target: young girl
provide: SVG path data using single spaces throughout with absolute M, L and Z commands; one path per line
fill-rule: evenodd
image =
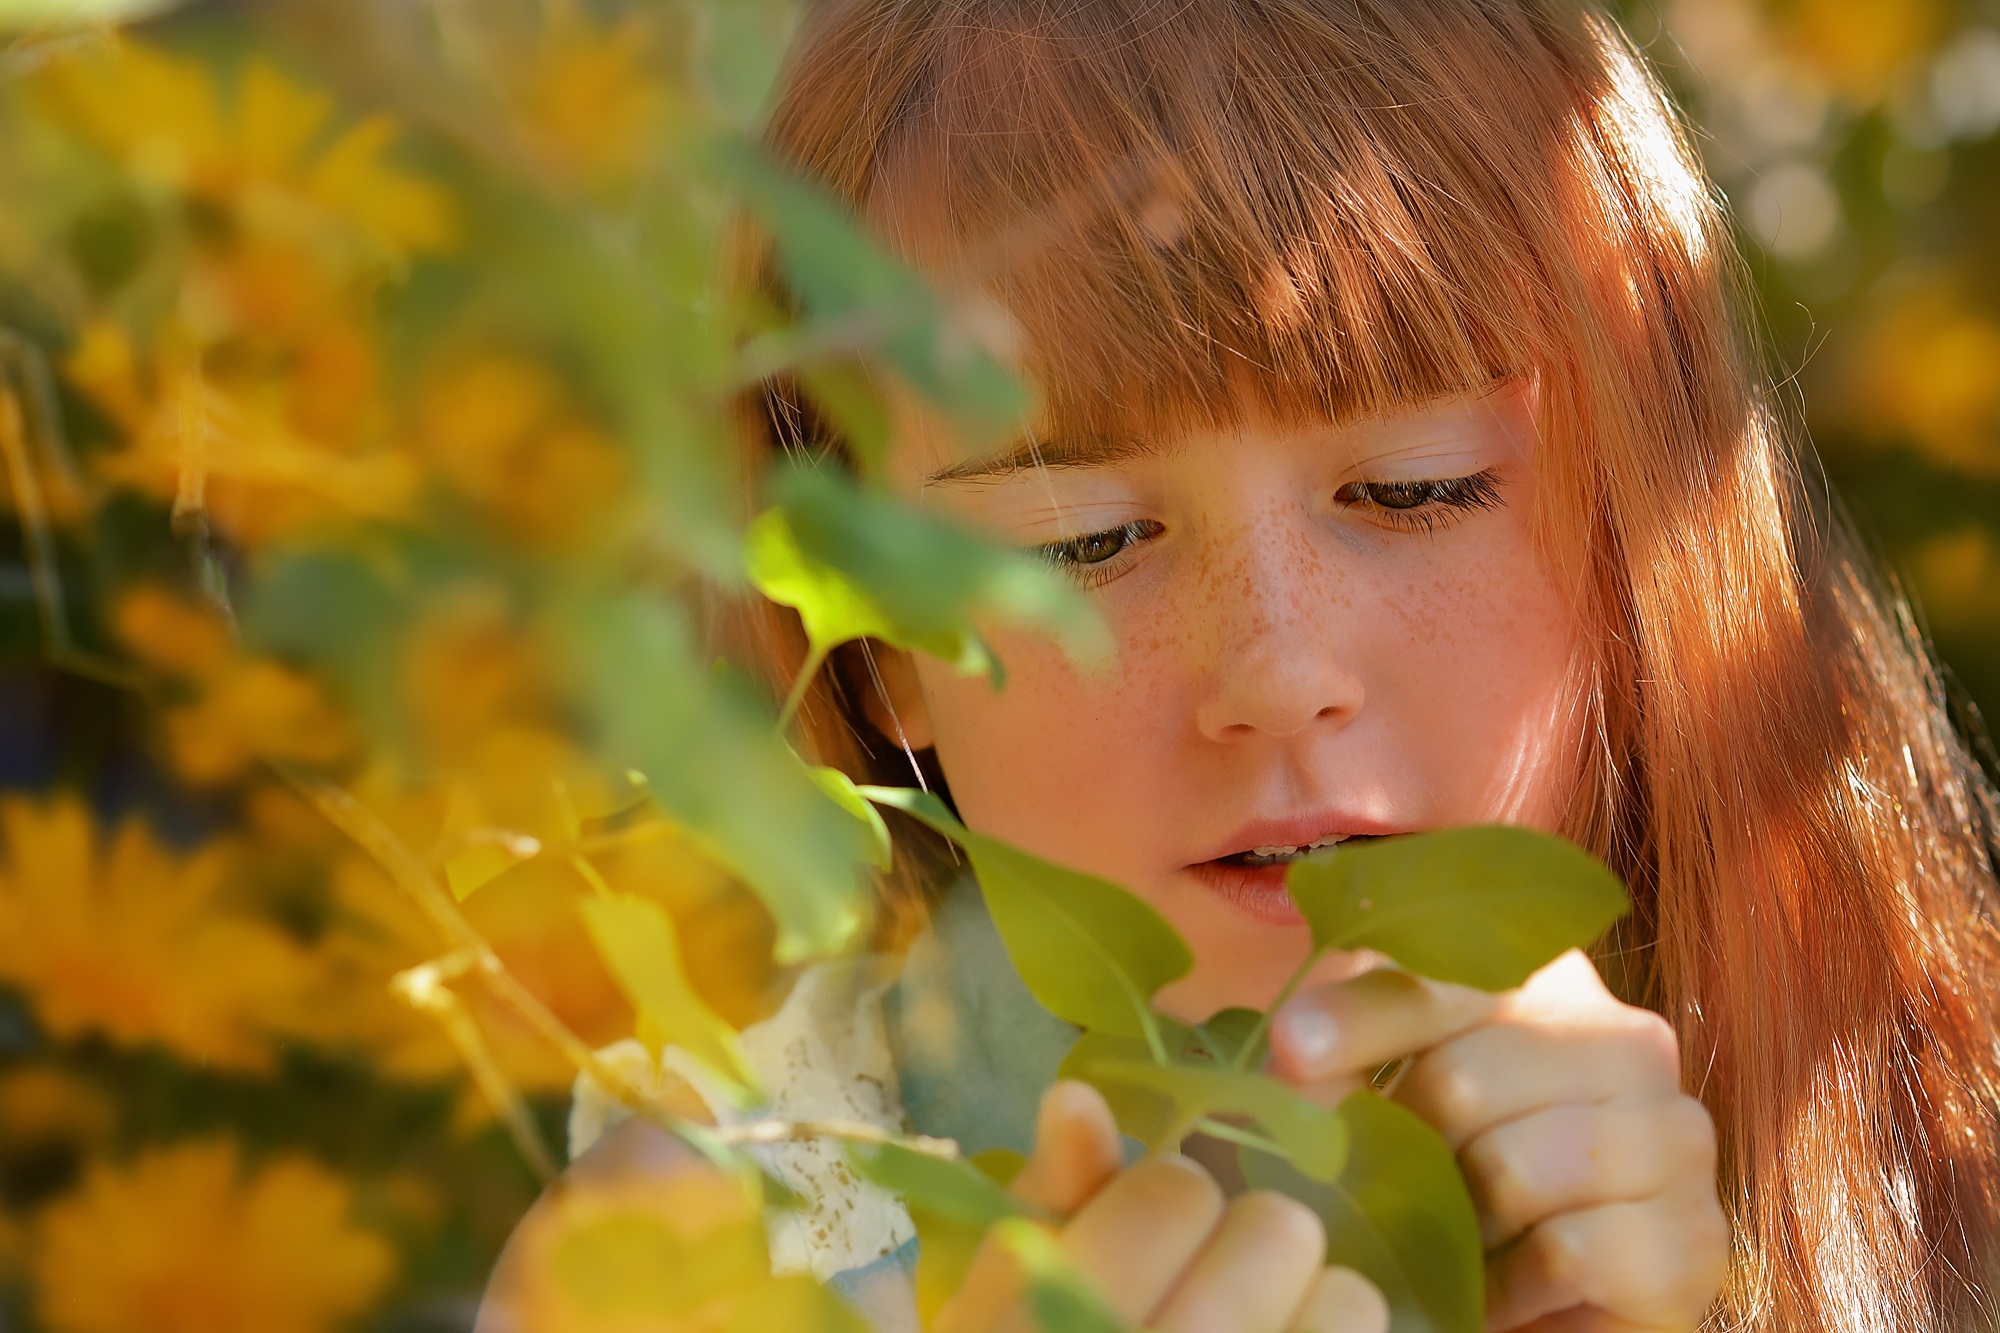
M 1952 730 L 1905 608 L 1873 578 L 1839 512 L 1788 449 L 1746 327 L 1731 234 L 1658 87 L 1613 23 L 1585 0 L 823 0 L 808 12 L 769 132 L 776 152 L 854 206 L 883 240 L 964 301 L 1001 310 L 1041 403 L 1029 433 L 974 455 L 915 401 L 898 394 L 890 472 L 908 495 L 1048 556 L 1096 598 L 1121 648 L 1110 671 L 1080 672 L 1035 637 L 999 634 L 1006 690 L 872 644 L 836 656 L 801 715 L 809 747 L 862 780 L 943 790 L 968 824 L 1142 893 L 1194 944 L 1197 969 L 1162 1000 L 1180 1018 L 1267 1001 L 1307 946 L 1282 888 L 1284 866 L 1311 845 L 1482 821 L 1558 829 L 1611 862 L 1638 905 L 1592 964 L 1575 955 L 1495 1000 L 1338 958 L 1273 1026 L 1274 1069 L 1330 1100 L 1389 1058 L 1412 1057 L 1394 1090 L 1460 1152 L 1487 1241 L 1492 1329 L 1973 1330 L 1996 1320 L 1995 798 Z M 1152 1328 L 1379 1328 L 1380 1299 L 1324 1262 L 1311 1216 L 1177 1157 L 1120 1166 L 1116 1133 L 1089 1090 L 1061 1084 L 1028 1123 L 1066 1034 L 1027 1002 L 948 857 L 905 856 L 891 898 L 934 919 L 887 991 L 806 985 L 751 1046 L 784 1081 L 891 1079 L 875 1112 L 982 1145 L 1034 1147 L 1021 1189 L 1066 1219 L 1062 1242 L 1123 1316 Z M 907 1320 L 901 1224 L 873 1197 L 828 1195 L 816 1217 L 889 1216 L 867 1245 L 796 1261 L 840 1282 L 886 1326 Z M 843 445 L 788 385 L 769 388 L 753 443 L 838 459 Z M 1005 1327 L 1012 1289 L 989 1255 L 939 1317 L 951 1329 Z M 777 681 L 804 657 L 796 622 L 763 607 L 749 637 Z M 675 1155 L 637 1128 L 611 1135 L 583 1169 L 618 1175 Z

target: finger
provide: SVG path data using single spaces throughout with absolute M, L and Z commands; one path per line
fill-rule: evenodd
M 1067 1080 L 1054 1084 L 1043 1096 L 1039 1110 L 1034 1154 L 1013 1182 L 1012 1191 L 1018 1197 L 1066 1219 L 1115 1176 L 1121 1164 L 1122 1146 L 1114 1118 L 1101 1094 L 1087 1084 Z
M 1470 1139 L 1459 1154 L 1479 1212 L 1484 1243 L 1489 1249 L 1506 1243 L 1545 1217 L 1606 1203 L 1641 1200 L 1693 1181 L 1715 1179 L 1716 1133 L 1706 1109 L 1691 1097 L 1677 1096 L 1661 1101 L 1620 1100 L 1602 1104 L 1573 1103 L 1547 1108 L 1498 1125 Z
M 1066 1219 L 1115 1176 L 1121 1163 L 1121 1145 L 1113 1118 L 1101 1095 L 1088 1085 L 1064 1080 L 1050 1087 L 1041 1100 L 1034 1153 L 1010 1186 L 1016 1197 Z M 937 1313 L 938 1333 L 980 1333 L 995 1326 L 1003 1313 L 1015 1305 L 1023 1283 L 1019 1262 L 990 1235 L 980 1246 L 958 1289 Z
M 1293 1314 L 1322 1269 L 1325 1250 L 1325 1230 L 1318 1216 L 1301 1203 L 1272 1191 L 1252 1191 L 1231 1202 L 1209 1240 L 1147 1326 L 1161 1333 L 1285 1333 Z
M 1344 1267 L 1328 1267 L 1321 1270 L 1288 1325 L 1289 1333 L 1389 1333 L 1390 1312 L 1385 1299 L 1376 1287 L 1358 1272 Z
M 1430 1122 L 1456 1150 L 1485 1129 L 1540 1109 L 1571 1102 L 1605 1102 L 1621 1097 L 1664 1100 L 1679 1094 L 1678 1041 L 1669 1023 L 1650 1011 L 1618 1005 L 1533 1024 L 1501 1021 L 1476 1028 L 1438 1046 L 1414 1060 L 1394 1091 L 1394 1098 Z
M 1224 1213 L 1223 1191 L 1206 1171 L 1181 1156 L 1162 1154 L 1150 1156 L 1117 1177 L 1079 1211 L 1062 1233 L 1061 1245 L 1075 1266 L 1094 1285 L 1109 1307 L 1125 1324 L 1137 1324 L 1158 1306 L 1195 1255 L 1201 1251 Z
M 1489 1018 L 1497 1003 L 1495 996 L 1472 989 L 1425 980 L 1386 966 L 1300 995 L 1285 1004 L 1273 1021 L 1271 1040 L 1274 1073 L 1301 1087 L 1364 1074 L 1388 1061 L 1426 1049 Z
M 1645 1330 L 1689 1330 L 1696 1326 L 1720 1289 L 1727 1263 L 1728 1232 L 1710 1187 L 1679 1195 L 1563 1213 L 1540 1223 L 1488 1263 L 1488 1330 L 1509 1330 L 1574 1307 L 1589 1307 Z

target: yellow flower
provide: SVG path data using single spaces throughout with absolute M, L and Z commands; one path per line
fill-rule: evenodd
M 378 1297 L 394 1272 L 393 1251 L 379 1236 L 351 1224 L 352 1193 L 344 1182 L 303 1158 L 278 1159 L 247 1175 L 232 1144 L 216 1141 L 153 1152 L 122 1168 L 97 1162 L 77 1193 L 49 1207 L 34 1227 L 32 1269 L 43 1328 L 58 1333 L 320 1333 L 366 1310 Z
M 260 759 L 281 759 L 313 766 L 328 766 L 349 757 L 357 747 L 356 734 L 312 678 L 277 662 L 238 657 L 219 615 L 154 586 L 142 585 L 123 595 L 113 615 L 113 631 L 141 662 L 194 692 L 192 699 L 165 708 L 164 728 L 173 764 L 179 776 L 191 784 L 212 785 L 236 779 Z
M 106 1093 L 81 1079 L 54 1067 L 27 1064 L 0 1076 L 0 1156 L 12 1157 L 63 1146 L 89 1146 L 107 1139 L 116 1127 L 116 1110 Z
M 564 386 L 543 363 L 521 356 L 493 353 L 455 364 L 432 377 L 415 412 L 415 445 L 443 481 L 468 500 L 507 538 L 543 545 L 564 545 L 597 530 L 606 512 L 625 490 L 629 472 L 624 455 L 583 415 Z
M 296 86 L 264 60 L 251 60 L 242 71 L 234 104 L 224 107 L 208 70 L 126 38 L 82 47 L 77 55 L 50 63 L 34 80 L 44 106 L 62 122 L 112 156 L 142 180 L 189 196 L 249 204 L 268 215 L 285 212 L 284 195 L 397 255 L 443 249 L 453 240 L 454 223 L 448 198 L 434 185 L 384 162 L 395 128 L 380 118 L 361 121 L 325 141 L 333 104 L 324 93 Z
M 2000 362 L 2000 321 L 1964 303 L 1957 283 L 1941 278 L 1913 285 L 1892 296 L 1856 345 L 1848 374 L 1840 376 L 1836 396 L 1865 426 L 1909 439 L 1940 466 L 1976 475 L 2000 474 L 2000 378 L 1993 370 Z
M 189 1061 L 254 1070 L 268 1068 L 271 1055 L 267 1034 L 271 1019 L 293 1005 L 311 976 L 311 962 L 288 938 L 270 924 L 226 910 L 220 899 L 235 857 L 230 846 L 212 843 L 183 858 L 164 849 L 140 821 L 128 821 L 102 846 L 83 804 L 67 795 L 42 804 L 19 796 L 0 799 L 0 979 L 22 988 L 48 1032 L 67 1041 L 96 1031 L 123 1045 L 161 1044 Z
M 577 21 L 560 22 L 530 45 L 530 55 L 517 83 L 516 108 L 525 135 L 546 167 L 559 176 L 585 183 L 615 183 L 639 166 L 667 100 L 667 90 L 659 77 L 661 62 L 652 30 L 635 15 L 613 28 L 602 29 Z

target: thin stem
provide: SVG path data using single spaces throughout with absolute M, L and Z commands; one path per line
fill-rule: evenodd
M 616 896 L 610 885 L 592 863 L 582 854 L 572 852 L 568 858 L 572 867 L 598 897 L 608 899 Z
M 755 1146 L 823 1138 L 875 1146 L 894 1146 L 943 1160 L 957 1160 L 962 1153 L 958 1141 L 919 1135 L 900 1135 L 866 1122 L 833 1119 L 805 1121 L 770 1119 L 714 1128 L 707 1132 L 713 1141 L 730 1146 Z
M 1239 1070 L 1247 1068 L 1252 1054 L 1267 1035 L 1273 1016 L 1292 997 L 1324 955 L 1335 946 L 1330 945 L 1312 950 L 1288 978 L 1272 1002 L 1260 1016 L 1234 1057 L 1232 1067 Z
M 793 684 L 779 716 L 778 729 L 781 735 L 788 730 L 810 687 L 827 658 L 829 650 L 825 646 L 814 645 Z
M 1210 1117 L 1203 1117 L 1195 1123 L 1194 1128 L 1206 1136 L 1234 1143 L 1283 1158 L 1287 1156 L 1286 1150 L 1272 1139 Z

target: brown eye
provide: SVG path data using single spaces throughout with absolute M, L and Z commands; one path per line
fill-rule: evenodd
M 1142 520 L 1115 528 L 1081 535 L 1041 547 L 1039 552 L 1058 567 L 1081 575 L 1083 571 L 1103 568 L 1114 571 L 1124 566 L 1111 566 L 1110 562 L 1130 548 L 1160 535 L 1165 527 L 1156 521 Z
M 1075 539 L 1069 546 L 1067 553 L 1076 564 L 1095 564 L 1111 558 L 1123 550 L 1131 539 L 1123 528 L 1114 530 L 1086 535 Z
M 1437 522 L 1458 515 L 1495 506 L 1500 503 L 1499 479 L 1493 468 L 1467 477 L 1387 482 L 1349 482 L 1336 489 L 1334 498 L 1340 505 L 1376 511 L 1380 520 L 1424 531 L 1433 531 Z

